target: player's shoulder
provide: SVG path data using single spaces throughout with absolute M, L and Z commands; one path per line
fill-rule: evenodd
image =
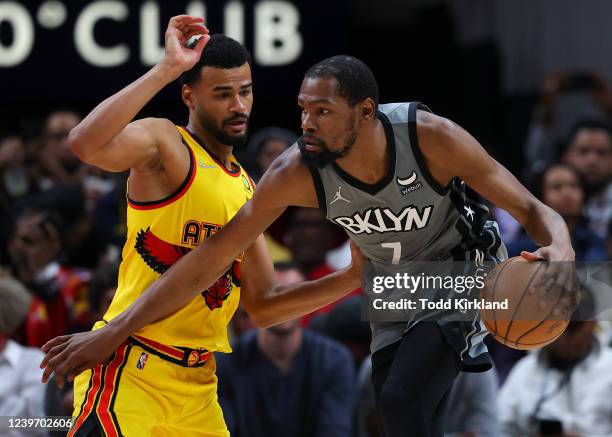
M 133 121 L 128 125 L 131 131 L 135 134 L 147 135 L 154 140 L 158 146 L 173 145 L 178 141 L 180 142 L 181 136 L 177 126 L 173 122 L 168 119 L 164 118 L 147 117 L 147 118 L 138 119 Z
M 295 143 L 284 151 L 279 157 L 275 159 L 266 173 L 270 174 L 269 176 L 285 181 L 297 179 L 308 176 L 309 172 L 307 167 L 302 158 L 302 156 L 297 143 Z
M 174 131 L 178 132 L 177 127 L 172 121 L 166 118 L 150 117 L 138 119 L 130 123 L 131 126 L 136 126 L 144 128 L 149 130 L 162 132 L 165 131 Z

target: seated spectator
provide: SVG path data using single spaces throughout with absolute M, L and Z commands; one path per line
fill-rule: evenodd
M 297 319 L 270 328 L 246 333 L 233 344 L 233 354 L 216 354 L 219 401 L 230 432 L 233 437 L 317 437 L 351 437 L 355 394 L 355 372 L 350 352 L 341 344 L 313 332 L 301 329 Z M 301 280 L 301 276 L 295 268 L 277 273 L 277 282 Z
M 22 323 L 27 315 L 32 298 L 29 292 L 17 280 L 4 275 L 0 280 L 0 417 L 26 418 L 30 417 L 43 416 L 43 399 L 45 387 L 40 381 L 43 373 L 39 366 L 45 354 L 36 349 L 24 347 L 9 338 Z M 15 437 L 25 435 L 20 432 L 8 429 L 8 421 L 2 420 L 0 424 L 0 436 Z M 29 435 L 46 435 L 40 431 Z
M 64 265 L 61 261 L 61 256 L 64 246 L 60 232 L 63 228 L 63 223 L 60 217 L 52 211 L 34 207 L 25 207 L 17 212 L 15 222 L 9 243 L 10 260 L 13 273 L 33 294 L 33 300 L 25 327 L 25 342 L 30 346 L 39 347 L 52 338 L 73 331 L 81 331 L 90 327 L 90 317 L 87 300 L 87 286 L 90 276 L 89 271 Z
M 33 194 L 39 191 L 39 186 L 27 163 L 26 156 L 26 147 L 23 138 L 18 135 L 8 135 L 0 138 L 0 264 L 6 264 L 8 259 L 8 255 L 5 251 L 8 236 L 10 232 L 11 222 L 11 209 L 19 199 Z
M 117 288 L 119 264 L 110 262 L 101 264 L 92 275 L 88 290 L 89 308 L 91 315 L 91 325 L 102 318 L 110 305 Z M 45 401 L 45 414 L 48 416 L 71 416 L 73 412 L 73 382 L 66 381 L 62 389 L 58 388 L 55 381 L 55 376 L 54 374 L 46 386 Z M 60 432 L 55 432 L 50 434 L 59 436 L 63 434 Z
M 62 240 L 63 244 L 62 255 L 62 264 L 67 266 L 84 268 L 93 270 L 103 260 L 112 236 L 103 232 L 99 229 L 95 228 L 92 213 L 86 209 L 86 194 L 81 184 L 66 185 L 58 184 L 35 198 L 31 199 L 31 203 L 48 210 L 52 210 L 58 213 L 62 221 Z
M 325 219 L 324 213 L 320 209 L 308 208 L 295 208 L 290 215 L 283 239 L 285 244 L 289 249 L 293 259 L 304 276 L 308 280 L 315 280 L 335 271 L 326 261 L 326 255 L 338 239 L 335 226 Z M 359 294 L 362 289 L 356 289 L 353 293 L 338 301 L 322 308 L 302 318 L 302 325 L 307 326 L 315 315 L 329 312 L 339 302 L 351 295 Z
M 498 384 L 495 369 L 482 373 L 472 373 L 460 372 L 446 398 L 445 411 L 444 436 L 449 437 L 498 437 L 499 427 L 497 401 Z M 370 356 L 364 360 L 358 375 L 359 393 L 357 412 L 357 437 L 378 437 L 383 435 L 378 423 L 376 414 L 373 385 L 371 381 L 372 365 Z
M 575 169 L 584 181 L 585 197 L 585 213 L 589 220 L 589 226 L 599 237 L 606 238 L 606 225 L 612 221 L 612 127 L 607 123 L 594 120 L 584 120 L 576 125 L 573 129 L 564 156 L 564 161 Z
M 286 129 L 279 127 L 271 126 L 260 130 L 254 133 L 251 137 L 244 151 L 238 150 L 237 155 L 242 163 L 246 165 L 250 175 L 256 183 L 262 176 L 275 159 L 293 144 L 297 138 L 296 134 Z M 291 260 L 291 253 L 277 239 L 277 233 L 268 229 L 264 234 L 271 257 L 274 262 L 287 262 Z M 272 228 L 282 228 L 285 218 L 281 216 L 277 223 Z
M 88 290 L 88 295 L 89 309 L 92 315 L 91 322 L 91 327 L 96 322 L 102 319 L 109 307 L 116 292 L 118 286 L 119 264 L 116 262 L 106 262 L 99 265 L 92 275 Z
M 350 350 L 354 360 L 355 368 L 360 368 L 363 361 L 370 353 L 371 331 L 369 323 L 362 318 L 362 309 L 367 307 L 368 302 L 364 295 L 357 295 L 346 298 L 333 307 L 329 313 L 320 313 L 316 316 L 312 318 L 309 328 L 314 330 L 343 344 Z
M 45 121 L 41 141 L 41 145 L 42 149 L 39 153 L 40 164 L 44 171 L 43 187 L 47 189 L 56 184 L 62 184 L 81 183 L 86 172 L 86 164 L 84 164 L 71 152 L 67 146 L 67 141 L 70 131 L 81 121 L 81 117 L 77 113 L 67 110 L 59 110 L 53 112 L 48 115 Z
M 597 436 L 612 435 L 612 402 L 610 402 L 612 390 L 612 350 L 601 343 L 594 334 L 596 321 L 572 321 L 565 332 L 558 340 L 543 349 L 530 354 L 517 363 L 508 377 L 500 393 L 500 416 L 502 427 L 502 435 L 518 437 L 548 433 L 566 436 L 572 435 Z
M 589 229 L 587 220 L 582 214 L 584 202 L 584 192 L 578 175 L 573 168 L 565 164 L 553 164 L 536 177 L 532 191 L 542 201 L 560 214 L 564 219 L 567 225 L 572 239 L 572 243 L 577 261 L 602 261 L 607 259 L 604 241 Z M 521 251 L 535 251 L 538 247 L 524 231 L 514 242 L 508 245 L 508 254 L 510 257 L 520 255 Z
M 542 85 L 541 97 L 534 111 L 531 123 L 529 127 L 525 148 L 527 176 L 531 176 L 542 171 L 545 167 L 558 160 L 560 146 L 568 136 L 572 127 L 581 120 L 587 118 L 606 121 L 612 114 L 612 97 L 607 82 L 601 77 L 596 74 L 588 72 L 553 72 L 546 75 Z
M 247 147 L 248 157 L 254 164 L 250 173 L 254 180 L 258 181 L 275 159 L 293 144 L 297 139 L 297 135 L 289 130 L 279 127 L 272 126 L 260 130 L 254 133 L 249 140 Z

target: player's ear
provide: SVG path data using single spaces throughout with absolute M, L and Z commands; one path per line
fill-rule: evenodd
M 195 105 L 193 99 L 194 95 L 192 87 L 186 84 L 182 85 L 181 93 L 182 99 L 186 106 L 191 110 L 195 109 Z
M 366 98 L 361 104 L 361 114 L 364 120 L 370 120 L 374 119 L 376 115 L 375 112 L 375 105 L 373 99 L 369 98 Z

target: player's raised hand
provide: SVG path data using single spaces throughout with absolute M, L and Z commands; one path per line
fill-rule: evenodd
M 185 15 L 171 17 L 165 35 L 165 56 L 164 61 L 169 63 L 178 71 L 183 72 L 192 68 L 198 61 L 204 48 L 210 39 L 209 31 L 204 24 L 204 18 Z M 186 45 L 190 38 L 201 35 L 197 42 L 193 48 L 187 48 Z

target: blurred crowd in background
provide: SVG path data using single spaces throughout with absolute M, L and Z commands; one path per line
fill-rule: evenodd
M 81 162 L 66 147 L 67 136 L 84 114 L 59 106 L 43 118 L 14 124 L 16 130 L 0 129 L 0 417 L 68 416 L 72 414 L 72 392 L 69 384 L 62 390 L 40 383 L 41 345 L 56 336 L 88 330 L 101 318 L 114 295 L 126 228 L 126 174 L 111 174 Z M 412 83 L 427 82 L 422 100 L 434 100 L 433 110 L 454 109 L 458 120 L 538 198 L 558 212 L 569 226 L 577 261 L 609 261 L 612 257 L 612 93 L 606 80 L 593 72 L 557 71 L 546 74 L 535 99 L 511 102 L 505 122 L 490 122 L 503 110 L 489 90 L 498 87 L 494 74 L 480 76 L 494 64 L 487 55 L 491 47 L 487 44 L 469 47 L 461 53 L 469 62 L 457 63 L 469 86 L 462 86 L 442 63 L 455 57 L 445 45 L 414 49 L 413 58 L 435 67 L 410 70 L 411 80 L 399 81 L 396 69 L 375 68 L 383 97 L 392 93 L 383 83 L 391 82 L 400 95 Z M 216 355 L 220 402 L 232 437 L 380 437 L 371 386 L 370 327 L 361 316 L 364 297 L 358 289 L 342 300 L 305 317 L 267 329 L 258 329 L 241 306 L 229 326 L 234 353 Z M 476 374 L 461 373 L 446 399 L 446 435 L 456 437 L 550 435 L 612 435 L 612 334 L 607 322 L 574 321 L 554 344 L 528 354 L 488 341 L 495 366 L 492 371 Z M 351 262 L 347 237 L 316 209 L 289 209 L 266 233 L 279 282 L 289 283 L 319 278 Z M 235 153 L 256 182 L 271 164 L 300 134 L 284 127 L 259 125 L 246 146 Z M 498 222 L 510 257 L 538 247 L 506 210 L 491 208 L 492 215 Z M 372 49 L 367 60 L 374 67 L 389 61 L 376 38 L 360 40 L 361 51 Z M 386 34 L 389 40 L 401 34 L 407 39 L 430 32 L 419 15 L 407 32 L 404 23 Z M 360 15 L 375 27 L 378 19 L 371 2 L 361 2 Z M 446 98 L 449 88 L 477 96 L 465 100 Z M 260 119 L 273 119 L 274 108 L 256 107 Z M 21 434 L 0 427 L 0 436 Z M 478 1 L 479 8 L 488 8 L 488 1 Z M 471 26 L 463 37 L 469 39 Z

